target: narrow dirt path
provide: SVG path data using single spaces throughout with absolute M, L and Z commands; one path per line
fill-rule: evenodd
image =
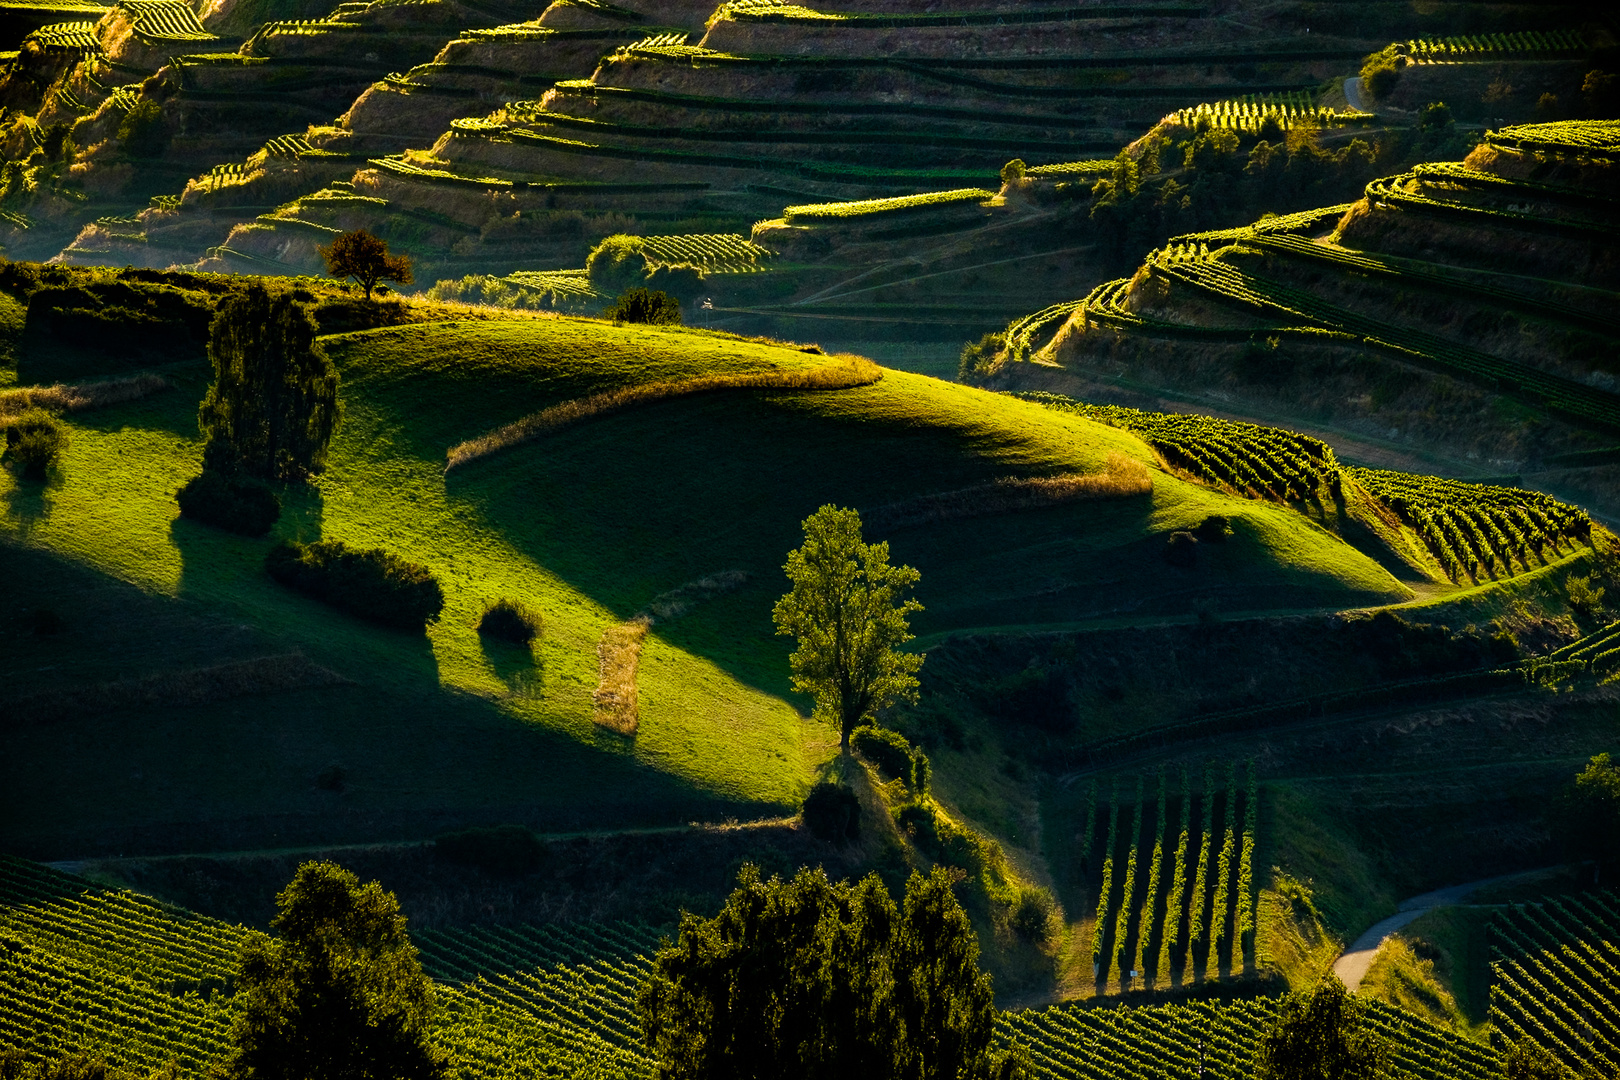
M 1343 90 L 1347 102 L 1351 108 L 1360 111 L 1370 111 L 1360 101 L 1360 91 L 1361 77 L 1355 77 L 1344 79 Z
M 1494 877 L 1444 888 L 1409 898 L 1401 903 L 1397 913 L 1375 924 L 1359 936 L 1334 964 L 1334 972 L 1351 992 L 1358 989 L 1383 942 L 1397 931 L 1432 910 L 1461 904 L 1469 895 L 1486 886 L 1501 883 L 1545 872 L 1541 869 Z

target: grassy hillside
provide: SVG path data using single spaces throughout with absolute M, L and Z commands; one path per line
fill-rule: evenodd
M 51 590 L 54 573 L 26 576 L 25 606 L 65 605 L 66 635 L 20 638 L 12 689 L 53 720 L 23 727 L 7 764 L 5 842 L 22 850 L 71 854 L 117 850 L 136 839 L 173 850 L 425 835 L 451 821 L 514 819 L 549 828 L 687 820 L 702 812 L 790 813 L 829 749 L 830 733 L 804 727 L 786 687 L 786 643 L 772 636 L 769 617 L 784 553 L 798 542 L 798 521 L 827 501 L 869 510 L 1008 477 L 1100 471 L 1111 451 L 1151 462 L 1149 450 L 1126 432 L 1008 398 L 892 371 L 871 387 L 828 392 L 717 392 L 605 415 L 445 474 L 448 446 L 553 403 L 629 383 L 707 374 L 806 369 L 829 362 L 818 354 L 705 333 L 561 319 L 420 324 L 325 338 L 342 375 L 345 416 L 326 474 L 306 493 L 293 492 L 275 535 L 384 547 L 429 565 L 445 585 L 449 606 L 423 638 L 374 629 L 281 589 L 259 569 L 270 541 L 234 538 L 177 517 L 172 493 L 200 468 L 194 409 L 207 380 L 194 364 L 168 370 L 173 390 L 71 419 L 71 447 L 43 487 L 4 478 L 6 559 L 61 559 L 81 575 L 132 583 L 144 598 L 121 619 L 97 621 Z M 1212 589 L 1262 608 L 1383 603 L 1410 594 L 1371 558 L 1293 513 L 1155 473 L 1153 495 L 946 522 L 893 535 L 894 557 L 922 569 L 923 634 L 988 626 L 1072 622 L 1119 611 L 1176 613 Z M 118 688 L 131 709 L 112 718 L 56 704 L 58 657 L 74 655 L 70 684 L 164 675 L 232 660 L 204 626 L 250 623 L 266 643 L 256 654 L 298 652 L 339 678 L 303 673 L 272 698 L 218 689 L 229 700 L 176 709 Z M 655 625 L 641 659 L 641 732 L 629 742 L 592 724 L 598 641 L 605 631 L 682 586 L 731 570 L 748 575 L 740 586 Z M 1165 532 L 1192 527 L 1214 512 L 1231 516 L 1238 534 L 1200 583 L 1166 580 L 1159 555 Z M 532 654 L 483 642 L 473 629 L 485 602 L 506 596 L 542 610 L 547 630 Z M 155 625 L 189 619 L 193 648 L 131 666 L 116 658 L 124 621 Z M 346 772 L 341 797 L 315 787 L 315 776 L 334 764 Z M 84 659 L 87 648 L 116 657 L 103 668 Z M 148 724 L 167 733 L 160 753 Z

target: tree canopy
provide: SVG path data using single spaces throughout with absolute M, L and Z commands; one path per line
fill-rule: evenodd
M 395 898 L 375 881 L 362 885 L 352 873 L 329 861 L 302 864 L 285 890 L 277 898 L 278 914 L 271 924 L 279 939 L 254 932 L 243 941 L 238 992 L 241 1008 L 232 1031 L 236 1049 L 226 1072 L 234 1080 L 441 1080 L 448 1069 L 425 1041 L 435 1001 Z
M 794 689 L 813 695 L 817 714 L 840 727 L 841 744 L 847 748 L 853 729 L 895 700 L 914 700 L 923 656 L 897 652 L 895 647 L 912 638 L 906 616 L 923 608 L 919 602 L 901 597 L 921 576 L 910 566 L 890 566 L 888 543 L 864 544 L 860 518 L 856 511 L 825 505 L 803 522 L 805 545 L 791 552 L 784 568 L 793 588 L 776 603 L 773 614 L 778 634 L 796 636 L 799 646 L 790 659 Z
M 411 259 L 404 255 L 390 255 L 386 242 L 365 230 L 357 230 L 339 234 L 329 245 L 318 248 L 330 275 L 341 278 L 353 277 L 365 288 L 367 300 L 371 299 L 375 286 L 381 281 L 390 281 L 400 284 L 410 284 L 414 279 Z
M 1257 1080 L 1377 1080 L 1388 1073 L 1388 1051 L 1383 1039 L 1372 1027 L 1366 1015 L 1366 1005 L 1350 994 L 1335 975 L 1328 975 L 1309 993 L 1294 993 L 1285 998 L 1273 1027 L 1263 1038 L 1256 1055 Z
M 205 438 L 204 467 L 227 474 L 241 472 L 267 480 L 296 480 L 321 470 L 339 416 L 337 372 L 317 341 L 318 327 L 305 307 L 284 294 L 273 298 L 264 287 L 256 285 L 222 303 L 212 323 L 208 349 L 215 377 L 199 409 L 199 426 Z
M 1563 791 L 1559 808 L 1564 840 L 1574 857 L 1595 860 L 1598 865 L 1594 877 L 1599 876 L 1603 863 L 1620 858 L 1620 767 L 1607 752 L 1591 758 L 1586 766 Z
M 939 868 L 927 877 L 913 872 L 899 908 L 875 874 L 855 884 L 830 882 L 822 870 L 801 869 L 793 881 L 763 880 L 750 864 L 720 914 L 709 920 L 686 914 L 676 944 L 659 952 L 639 1004 L 646 1046 L 657 1060 L 660 1080 L 826 1080 L 859 1077 L 875 1080 L 1007 1080 L 1020 1075 L 1023 1058 L 991 1051 L 994 1016 L 990 978 L 978 969 L 978 939 L 952 891 L 949 872 Z

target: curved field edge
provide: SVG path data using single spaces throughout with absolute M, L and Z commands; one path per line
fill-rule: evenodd
M 394 809 L 427 807 L 456 821 L 515 811 L 540 824 L 561 813 L 573 824 L 614 807 L 639 805 L 633 820 L 689 819 L 695 800 L 778 813 L 793 808 L 832 749 L 832 734 L 806 722 L 787 684 L 787 642 L 772 636 L 768 610 L 782 587 L 779 567 L 805 516 L 827 501 L 869 509 L 1005 477 L 1101 472 L 1112 452 L 1152 465 L 1152 452 L 1131 434 L 981 391 L 890 370 L 875 384 L 844 391 L 733 393 L 670 400 L 576 425 L 533 441 L 477 469 L 443 473 L 444 447 L 493 424 L 618 383 L 826 360 L 794 350 L 687 332 L 630 330 L 571 319 L 514 324 L 434 324 L 327 339 L 344 381 L 345 416 L 326 473 L 309 491 L 293 492 L 273 536 L 259 541 L 230 536 L 178 518 L 172 493 L 200 468 L 194 413 L 207 379 L 199 370 L 170 370 L 175 391 L 68 418 L 72 443 L 44 486 L 0 478 L 0 534 L 230 621 L 250 624 L 360 684 L 295 694 L 306 729 L 280 719 L 280 702 L 243 705 L 253 723 L 219 726 L 238 711 L 213 705 L 174 711 L 163 724 L 229 734 L 188 751 L 186 767 L 208 775 L 207 783 L 176 776 L 179 794 L 153 795 L 108 764 L 48 753 L 44 735 L 12 765 L 40 807 L 16 828 L 106 782 L 81 813 L 157 821 L 204 812 L 183 797 L 210 784 L 245 818 L 307 795 L 308 778 L 240 759 L 236 743 L 281 724 L 312 732 L 351 762 L 380 758 L 345 802 L 375 817 L 353 827 L 368 837 L 408 827 L 386 819 Z M 1226 513 L 1238 532 L 1200 580 L 1277 606 L 1360 606 L 1404 599 L 1407 591 L 1370 559 L 1288 510 L 1221 494 L 1155 471 L 1152 495 L 1102 500 L 894 532 L 894 556 L 923 570 L 921 632 L 1098 617 L 1097 606 L 1184 607 L 1188 588 L 1159 557 L 1164 532 Z M 447 612 L 422 638 L 376 629 L 280 589 L 260 571 L 264 552 L 277 536 L 384 547 L 429 565 L 447 589 Z M 641 732 L 630 742 L 591 724 L 601 633 L 679 586 L 728 570 L 747 573 L 747 583 L 650 632 L 640 665 Z M 474 629 L 486 601 L 507 597 L 543 611 L 547 631 L 532 653 L 484 643 Z M 133 734 L 115 735 L 109 761 Z

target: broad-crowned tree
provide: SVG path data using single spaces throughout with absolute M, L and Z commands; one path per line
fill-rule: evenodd
M 1604 863 L 1620 859 L 1620 767 L 1607 752 L 1591 757 L 1587 765 L 1562 792 L 1558 805 L 1558 814 L 1564 841 L 1571 853 L 1578 858 L 1594 860 L 1594 881 L 1599 880 Z
M 1024 1074 L 1024 1055 L 991 1050 L 994 1012 L 990 978 L 978 969 L 978 939 L 951 891 L 949 871 L 912 875 L 899 909 L 875 874 L 856 884 L 830 882 L 821 870 L 802 869 L 792 881 L 762 880 L 754 866 L 744 866 L 737 889 L 714 919 L 685 915 L 676 944 L 659 952 L 639 1001 L 645 1043 L 657 1061 L 660 1080 L 975 1080 L 1010 1080 Z
M 1337 976 L 1327 975 L 1311 993 L 1294 993 L 1284 999 L 1271 1029 L 1264 1035 L 1255 1055 L 1257 1080 L 1377 1080 L 1388 1073 L 1388 1051 L 1383 1039 L 1370 1024 L 1364 1003 L 1351 995 Z
M 294 481 L 321 470 L 339 416 L 337 371 L 317 342 L 318 327 L 306 308 L 285 294 L 273 297 L 263 286 L 254 285 L 222 303 L 212 323 L 208 349 L 215 377 L 199 409 L 199 424 L 205 439 L 204 468 L 228 474 L 242 472 L 267 480 Z
M 390 255 L 386 242 L 364 229 L 339 234 L 330 245 L 318 247 L 330 275 L 341 278 L 353 277 L 365 288 L 367 300 L 371 299 L 374 288 L 381 281 L 390 281 L 400 284 L 410 284 L 414 280 L 412 262 L 408 255 Z
M 226 1072 L 234 1080 L 441 1080 L 447 1073 L 446 1063 L 426 1042 L 435 1001 L 395 897 L 374 881 L 362 885 L 352 873 L 331 862 L 305 862 L 277 900 L 278 914 L 271 924 L 279 938 L 252 932 L 240 946 L 239 1010 L 233 1031 L 235 1050 Z
M 776 603 L 773 614 L 778 634 L 796 636 L 799 646 L 790 659 L 794 689 L 813 695 L 817 713 L 840 728 L 841 744 L 846 748 L 853 729 L 895 700 L 914 700 L 923 656 L 898 652 L 895 647 L 912 639 L 906 616 L 922 609 L 922 604 L 902 596 L 921 576 L 911 567 L 889 565 L 888 543 L 864 544 L 858 512 L 826 505 L 803 522 L 805 545 L 789 553 L 785 570 L 793 588 Z

